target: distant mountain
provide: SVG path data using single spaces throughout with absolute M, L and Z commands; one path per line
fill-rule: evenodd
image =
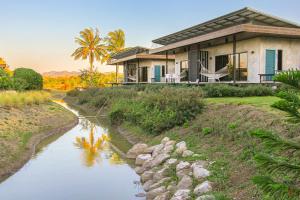
M 49 71 L 51 72 L 47 72 L 43 73 L 43 76 L 53 77 L 57 77 L 70 76 L 76 76 L 80 75 L 80 72 L 73 71 L 69 72 L 71 71 Z

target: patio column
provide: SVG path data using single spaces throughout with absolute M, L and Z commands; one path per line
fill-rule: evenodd
M 168 71 L 168 51 L 166 51 L 166 70 L 165 68 L 166 72 L 165 72 L 167 75 Z
M 138 57 L 137 62 L 137 75 L 136 79 L 139 84 L 139 76 L 140 72 L 139 74 L 140 66 L 140 61 Z
M 236 83 L 236 36 L 234 33 L 233 38 L 233 82 Z
M 118 83 L 118 62 L 116 65 L 116 72 L 115 76 L 116 80 L 116 83 Z

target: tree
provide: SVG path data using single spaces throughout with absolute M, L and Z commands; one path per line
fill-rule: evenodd
M 81 46 L 77 48 L 72 55 L 73 56 L 75 60 L 82 59 L 84 60 L 89 59 L 90 68 L 89 71 L 91 74 L 94 70 L 94 66 L 93 66 L 95 59 L 100 62 L 103 63 L 107 60 L 107 55 L 108 57 L 107 51 L 107 47 L 106 47 L 102 38 L 100 38 L 100 34 L 98 29 L 88 28 L 87 28 L 80 32 L 80 36 L 75 38 L 75 42 Z
M 108 35 L 105 39 L 107 43 L 107 48 L 109 55 L 108 59 L 111 59 L 111 56 L 118 53 L 122 52 L 125 48 L 125 34 L 123 30 L 119 29 L 108 33 Z M 116 68 L 116 83 L 118 79 L 118 75 L 119 67 L 117 63 Z
M 253 182 L 260 188 L 268 199 L 289 200 L 300 199 L 300 161 L 299 157 L 300 153 L 300 142 L 296 140 L 287 139 L 271 132 L 262 130 L 258 130 L 251 132 L 251 135 L 261 139 L 265 147 L 265 152 L 256 153 L 254 158 L 260 170 L 261 174 L 253 178 Z M 300 100 L 297 93 L 300 86 L 300 71 L 296 70 L 292 70 L 280 73 L 275 76 L 274 80 L 293 86 L 296 91 L 281 91 L 276 95 L 282 99 L 272 105 L 272 106 L 286 112 L 291 116 L 292 122 L 296 123 L 300 123 L 300 115 L 299 111 L 300 105 Z

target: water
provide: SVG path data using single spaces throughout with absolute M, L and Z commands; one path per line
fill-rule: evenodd
M 145 199 L 135 195 L 144 192 L 138 182 L 139 177 L 120 155 L 112 146 L 119 146 L 126 149 L 124 139 L 119 135 L 108 133 L 109 131 L 98 123 L 96 119 L 82 116 L 78 112 L 67 107 L 64 103 L 63 105 L 79 116 L 79 124 L 71 130 L 59 137 L 57 136 L 48 139 L 38 151 L 34 157 L 16 173 L 0 184 L 0 200 L 95 200 L 126 200 Z

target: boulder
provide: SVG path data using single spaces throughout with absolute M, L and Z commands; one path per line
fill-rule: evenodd
M 190 166 L 191 166 L 189 162 L 185 161 L 180 161 L 180 163 L 176 165 L 176 172 L 184 169 L 190 168 Z
M 167 153 L 168 154 L 172 153 L 174 149 L 174 145 L 166 145 L 162 150 L 163 153 Z
M 206 181 L 196 186 L 194 190 L 194 194 L 198 196 L 202 195 L 203 194 L 212 190 L 212 187 L 210 182 L 208 181 Z
M 143 163 L 142 167 L 144 171 L 149 170 L 153 167 L 150 166 L 152 166 L 152 162 L 153 158 L 152 158 L 148 160 L 147 160 Z
M 199 196 L 196 200 L 215 200 L 216 198 L 212 195 L 201 195 L 203 196 Z
M 200 160 L 195 162 L 191 165 L 192 167 L 192 168 L 196 166 L 203 168 L 207 168 L 209 164 L 207 161 Z
M 163 168 L 159 170 L 154 174 L 153 179 L 154 181 L 158 181 L 164 178 L 168 175 L 168 168 L 167 167 L 163 167 Z
M 193 177 L 198 180 L 202 180 L 201 179 L 209 176 L 210 174 L 210 172 L 206 169 L 198 166 L 194 166 L 193 168 L 192 166 L 193 172 Z
M 126 158 L 135 159 L 139 154 L 143 154 L 146 150 L 148 147 L 148 145 L 147 144 L 139 143 L 137 144 L 136 144 L 128 151 L 126 155 L 128 157 Z
M 161 144 L 165 144 L 164 145 L 169 141 L 171 140 L 167 137 L 165 137 L 161 140 Z
M 169 191 L 172 193 L 174 193 L 175 192 L 177 188 L 176 183 L 177 182 L 173 181 L 172 182 L 168 184 L 167 189 Z
M 184 141 L 182 141 L 176 144 L 176 148 L 182 147 L 186 147 L 186 142 Z
M 150 190 L 150 186 L 154 184 L 154 181 L 153 180 L 149 180 L 145 182 L 142 187 L 143 187 L 144 191 L 148 192 Z
M 190 190 L 186 189 L 183 190 L 177 190 L 171 199 L 172 200 L 186 200 L 190 199 L 189 193 L 190 195 Z
M 143 183 L 153 178 L 154 172 L 152 171 L 145 171 L 141 176 L 141 180 Z
M 182 155 L 184 151 L 188 150 L 186 149 L 188 148 L 184 145 L 177 147 L 175 151 L 176 154 L 178 155 Z
M 167 178 L 164 178 L 160 180 L 157 182 L 153 181 L 155 182 L 148 188 L 151 190 L 152 190 L 161 186 L 165 184 L 166 181 L 170 181 L 172 179 L 169 177 L 165 177 Z
M 184 152 L 183 150 L 182 157 L 185 157 L 183 158 L 191 156 L 194 154 L 193 152 L 189 150 L 185 150 Z
M 150 159 L 151 159 L 151 154 L 141 154 L 136 157 L 135 165 L 140 166 L 144 164 L 144 162 Z
M 191 177 L 187 175 L 184 175 L 179 182 L 178 181 L 177 188 L 178 190 L 189 189 L 192 187 L 193 181 Z
M 174 146 L 176 142 L 177 141 L 171 140 L 167 142 L 166 141 L 165 146 L 170 146 L 170 145 Z
M 139 166 L 134 169 L 136 173 L 140 175 L 141 174 L 144 172 L 144 168 L 143 168 Z
M 166 192 L 156 197 L 155 198 L 154 200 L 169 200 L 170 194 L 170 192 Z
M 157 144 L 159 145 L 155 145 L 153 149 L 152 156 L 153 158 L 160 154 L 162 151 L 164 147 L 164 145 L 162 144 Z
M 157 166 L 161 164 L 166 160 L 170 158 L 170 155 L 168 154 L 162 153 L 164 154 L 160 154 L 155 157 L 151 162 L 151 167 L 153 167 Z
M 164 164 L 165 167 L 169 167 L 173 165 L 177 164 L 178 160 L 174 158 L 171 158 L 167 160 Z
M 180 178 L 181 178 L 186 175 L 192 175 L 190 164 L 189 162 L 181 161 L 180 163 L 176 165 L 176 175 Z
M 156 197 L 166 192 L 166 187 L 164 186 L 160 186 L 162 187 L 159 187 L 149 191 L 150 192 L 147 192 L 146 196 L 147 200 L 152 200 Z

